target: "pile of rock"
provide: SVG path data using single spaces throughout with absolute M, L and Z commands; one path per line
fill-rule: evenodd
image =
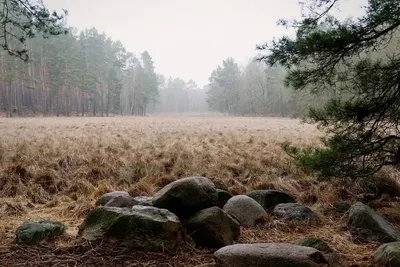
M 198 247 L 218 249 L 214 255 L 217 266 L 268 266 L 304 266 L 342 266 L 335 251 L 322 240 L 314 237 L 302 238 L 293 244 L 279 243 L 234 244 L 240 237 L 242 227 L 252 227 L 263 221 L 264 217 L 269 213 L 286 220 L 298 221 L 315 224 L 320 223 L 318 217 L 311 209 L 296 202 L 295 198 L 285 193 L 274 190 L 256 190 L 244 195 L 233 196 L 225 190 L 217 189 L 212 181 L 204 177 L 191 177 L 178 180 L 167 185 L 152 197 L 132 197 L 127 192 L 119 191 L 108 193 L 99 198 L 96 203 L 96 208 L 89 213 L 80 227 L 79 235 L 88 240 L 103 239 L 115 239 L 134 248 L 143 249 L 150 251 L 175 251 L 185 236 L 190 236 Z M 357 203 L 349 210 L 348 228 L 353 237 L 365 242 L 392 242 L 379 247 L 374 256 L 378 263 L 390 266 L 400 266 L 400 241 L 400 233 L 396 228 L 369 207 L 361 203 Z M 66 227 L 61 223 L 49 221 L 25 222 L 17 231 L 17 242 L 24 244 L 33 244 L 64 233 Z

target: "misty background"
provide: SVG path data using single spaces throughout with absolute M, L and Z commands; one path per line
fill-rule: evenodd
M 4 78 L 1 82 L 4 89 L 0 101 L 0 108 L 9 116 L 43 113 L 68 116 L 73 115 L 108 115 L 112 114 L 135 115 L 164 112 L 219 112 L 230 115 L 247 116 L 301 116 L 316 96 L 297 94 L 282 84 L 287 71 L 279 66 L 268 68 L 262 63 L 255 62 L 257 44 L 263 44 L 281 36 L 293 34 L 293 30 L 278 26 L 277 21 L 282 18 L 291 19 L 300 18 L 302 11 L 296 0 L 205 1 L 161 0 L 140 1 L 136 0 L 117 0 L 112 2 L 104 0 L 44 0 L 50 10 L 69 10 L 65 25 L 69 35 L 45 39 L 38 37 L 28 43 L 32 63 L 25 66 L 11 58 L 3 51 L 1 55 L 3 62 L 2 70 Z M 341 19 L 360 14 L 363 0 L 347 0 L 332 12 Z M 331 96 L 328 91 L 327 95 L 317 96 L 319 105 Z

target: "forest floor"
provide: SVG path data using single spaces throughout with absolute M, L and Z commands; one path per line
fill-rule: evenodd
M 147 253 L 101 242 L 89 242 L 76 238 L 77 228 L 84 218 L 85 214 L 93 208 L 95 200 L 104 193 L 115 190 L 126 190 L 132 195 L 151 195 L 170 182 L 182 177 L 200 175 L 226 185 L 233 194 L 245 193 L 252 189 L 278 189 L 293 195 L 301 202 L 311 207 L 321 218 L 324 224 L 314 227 L 283 222 L 271 216 L 267 218 L 263 224 L 251 229 L 242 229 L 241 242 L 292 242 L 301 237 L 310 236 L 320 237 L 329 243 L 346 262 L 346 266 L 373 266 L 371 255 L 379 244 L 363 244 L 353 241 L 346 228 L 347 214 L 335 212 L 331 204 L 346 200 L 349 204 L 368 199 L 370 205 L 396 225 L 400 225 L 400 205 L 396 198 L 383 193 L 391 193 L 398 184 L 387 182 L 400 174 L 392 169 L 385 170 L 383 179 L 372 181 L 329 181 L 320 182 L 294 164 L 281 148 L 281 142 L 289 141 L 300 146 L 319 145 L 319 137 L 323 135 L 312 125 L 303 124 L 298 120 L 274 118 L 246 118 L 207 116 L 160 116 L 153 117 L 66 118 L 0 118 L 0 266 L 213 266 L 212 251 L 195 249 L 189 242 L 173 255 L 166 253 Z M 53 219 L 65 222 L 68 227 L 67 236 L 35 246 L 22 246 L 15 244 L 15 230 L 23 221 L 29 219 Z

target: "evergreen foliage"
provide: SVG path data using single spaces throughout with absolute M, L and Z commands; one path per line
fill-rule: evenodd
M 312 12 L 305 14 L 303 20 L 292 22 L 296 29 L 296 37 L 284 37 L 268 45 L 258 46 L 260 50 L 270 52 L 260 58 L 270 65 L 281 64 L 289 69 L 285 84 L 299 91 L 308 90 L 314 93 L 330 90 L 336 92 L 323 108 L 315 108 L 310 111 L 310 121 L 315 122 L 329 134 L 324 141 L 325 147 L 301 149 L 285 146 L 288 151 L 297 158 L 304 167 L 327 176 L 340 176 L 363 177 L 372 175 L 387 165 L 398 166 L 400 162 L 400 60 L 399 47 L 400 5 L 398 0 L 368 0 L 364 15 L 356 19 L 341 21 L 330 15 L 330 10 L 341 0 L 313 0 L 309 2 Z

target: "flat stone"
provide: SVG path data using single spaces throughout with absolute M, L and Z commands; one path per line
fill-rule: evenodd
M 215 252 L 214 256 L 216 263 L 215 267 L 295 267 L 318 267 L 327 266 L 328 263 L 321 252 L 313 248 L 283 243 L 256 243 L 252 244 L 237 244 L 224 247 Z

